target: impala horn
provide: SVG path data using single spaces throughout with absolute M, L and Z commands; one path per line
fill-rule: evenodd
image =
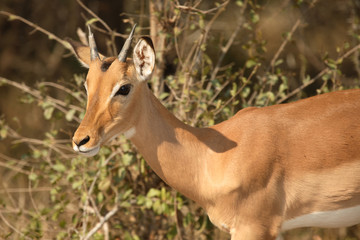
M 133 36 L 136 26 L 136 23 L 133 27 L 131 32 L 129 36 L 125 42 L 118 56 L 118 60 L 121 62 L 126 62 L 127 54 L 127 53 L 130 48 Z
M 89 25 L 88 26 L 89 34 L 88 43 L 89 41 L 90 53 L 90 57 L 91 61 L 95 60 L 97 57 L 100 61 L 101 60 L 97 49 L 96 44 L 93 33 L 92 34 L 91 29 Z

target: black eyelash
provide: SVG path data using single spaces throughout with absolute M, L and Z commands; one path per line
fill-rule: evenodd
M 128 95 L 131 89 L 132 85 L 131 84 L 127 84 L 122 86 L 121 86 L 119 90 L 116 92 L 115 96 L 121 95 L 124 96 Z

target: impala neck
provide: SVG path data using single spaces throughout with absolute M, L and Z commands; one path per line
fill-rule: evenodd
M 152 169 L 156 172 L 156 174 L 168 184 L 186 196 L 196 201 L 200 201 L 198 194 L 199 186 L 199 174 L 200 162 L 207 153 L 207 149 L 202 140 L 207 129 L 199 129 L 188 126 L 180 121 L 167 110 L 151 92 L 146 86 L 141 97 L 141 106 L 135 126 L 135 133 L 130 139 L 138 149 Z M 140 106 L 140 102 L 136 103 Z

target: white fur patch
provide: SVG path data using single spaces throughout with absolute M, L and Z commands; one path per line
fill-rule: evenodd
M 91 157 L 96 155 L 99 151 L 100 150 L 100 146 L 97 146 L 90 149 L 88 148 L 83 147 L 85 146 L 80 146 L 79 150 L 81 150 L 78 152 L 87 157 Z
M 146 40 L 142 39 L 141 38 L 134 48 L 133 54 L 133 58 L 134 64 L 137 74 L 140 78 L 139 80 L 142 81 L 148 80 L 150 78 L 154 68 L 155 64 L 155 54 L 153 48 L 148 44 Z
M 115 95 L 120 88 L 121 87 L 120 83 L 116 83 L 115 86 L 114 86 L 112 91 L 108 99 L 109 102 Z
M 86 92 L 87 96 L 88 94 L 88 88 L 86 80 L 84 84 L 84 85 Z
M 79 152 L 79 149 L 77 145 L 75 144 L 73 144 L 73 149 L 75 152 Z
M 125 137 L 128 139 L 130 139 L 134 136 L 136 132 L 136 128 L 134 127 L 133 127 L 128 130 L 124 132 Z
M 285 221 L 282 225 L 282 231 L 284 231 L 296 228 L 307 227 L 315 227 L 332 228 L 345 227 L 355 225 L 360 223 L 360 206 L 356 206 L 354 207 L 337 210 L 322 212 L 316 212 L 309 214 L 301 216 Z
M 98 145 L 92 148 L 88 148 L 84 146 L 82 146 L 78 147 L 78 146 L 74 144 L 73 147 L 74 151 L 79 153 L 87 157 L 91 157 L 96 155 L 99 151 L 100 150 L 100 146 Z

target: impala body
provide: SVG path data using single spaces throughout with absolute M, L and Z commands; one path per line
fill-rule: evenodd
M 230 233 L 232 240 L 247 239 L 275 239 L 281 231 L 304 226 L 335 227 L 349 226 L 360 223 L 360 90 L 343 91 L 325 94 L 292 103 L 261 108 L 247 108 L 240 111 L 230 119 L 214 126 L 200 129 L 189 126 L 178 120 L 156 99 L 147 85 L 155 66 L 155 55 L 150 38 L 141 38 L 133 49 L 133 59 L 126 58 L 132 37 L 130 36 L 118 57 L 105 58 L 97 53 L 95 42 L 90 32 L 89 47 L 74 45 L 74 49 L 79 59 L 89 70 L 85 83 L 88 99 L 85 117 L 73 136 L 73 146 L 75 151 L 90 156 L 97 154 L 100 146 L 119 134 L 124 133 L 134 144 L 154 171 L 168 184 L 205 208 L 212 222 L 220 228 Z

